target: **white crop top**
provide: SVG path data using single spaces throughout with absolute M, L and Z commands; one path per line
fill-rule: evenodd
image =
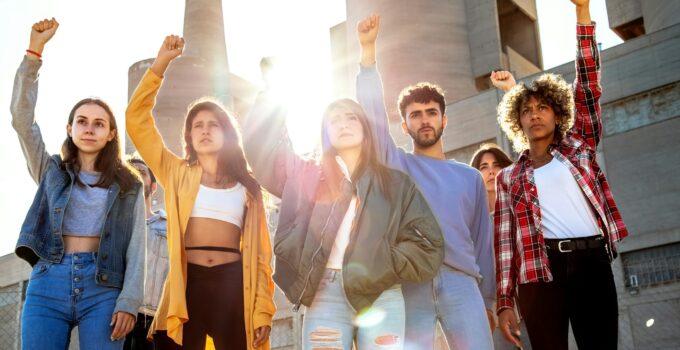
M 242 229 L 246 200 L 246 189 L 242 184 L 237 182 L 236 186 L 226 189 L 217 189 L 208 187 L 201 184 L 192 210 L 191 217 L 198 217 L 214 219 L 231 223 Z

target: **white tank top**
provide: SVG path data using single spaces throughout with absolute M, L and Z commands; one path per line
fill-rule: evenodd
M 600 234 L 599 228 L 596 217 L 587 199 L 571 173 L 568 167 L 557 159 L 553 158 L 548 164 L 534 170 L 534 180 L 537 187 L 539 204 L 541 212 L 541 226 L 544 238 L 551 239 L 558 239 L 586 237 Z
M 355 195 L 351 200 L 347 210 L 339 228 L 326 266 L 328 268 L 341 270 L 343 267 L 344 254 L 350 241 L 351 227 L 356 214 L 357 206 L 357 196 Z M 347 180 L 351 182 L 349 172 L 347 167 L 343 160 L 338 156 L 336 156 L 336 160 L 343 174 Z
M 351 201 L 339 228 L 326 266 L 328 268 L 341 270 L 343 267 L 344 254 L 348 245 L 350 240 L 351 228 L 356 213 L 357 205 L 357 198 L 355 195 Z
M 205 186 L 201 184 L 192 210 L 191 217 L 210 218 L 231 223 L 242 229 L 246 200 L 246 189 L 242 184 L 237 182 L 236 186 L 226 189 L 218 189 Z

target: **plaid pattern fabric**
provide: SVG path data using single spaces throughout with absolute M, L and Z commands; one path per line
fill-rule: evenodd
M 590 25 L 577 25 L 577 38 L 576 79 L 574 88 L 575 110 L 575 123 L 573 127 L 559 143 L 551 145 L 549 149 L 554 158 L 567 166 L 595 212 L 602 232 L 608 240 L 612 259 L 615 255 L 614 243 L 627 236 L 627 231 L 613 198 L 607 181 L 596 160 L 596 151 L 602 132 L 599 99 L 601 95 L 599 54 L 595 37 L 595 24 Z M 547 253 L 541 228 L 541 214 L 531 161 L 528 156 L 528 150 L 525 150 L 516 162 L 502 171 L 496 178 L 497 196 L 494 217 L 496 264 L 497 270 L 497 310 L 514 307 L 514 300 L 516 283 L 548 282 L 552 280 Z

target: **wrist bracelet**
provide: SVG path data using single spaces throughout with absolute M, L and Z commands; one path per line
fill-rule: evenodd
M 42 58 L 42 55 L 35 51 L 28 49 L 27 48 L 26 52 L 34 55 L 38 57 L 38 58 Z

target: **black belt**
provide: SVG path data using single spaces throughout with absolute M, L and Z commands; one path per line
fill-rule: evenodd
M 596 249 L 605 247 L 606 242 L 602 236 L 594 236 L 590 237 L 571 239 L 545 239 L 545 243 L 546 247 L 550 250 L 557 251 L 564 253 L 579 250 Z
M 199 250 L 212 251 L 229 252 L 239 254 L 241 254 L 241 251 L 239 249 L 227 247 L 209 246 L 195 246 L 191 247 L 185 247 L 185 250 Z

